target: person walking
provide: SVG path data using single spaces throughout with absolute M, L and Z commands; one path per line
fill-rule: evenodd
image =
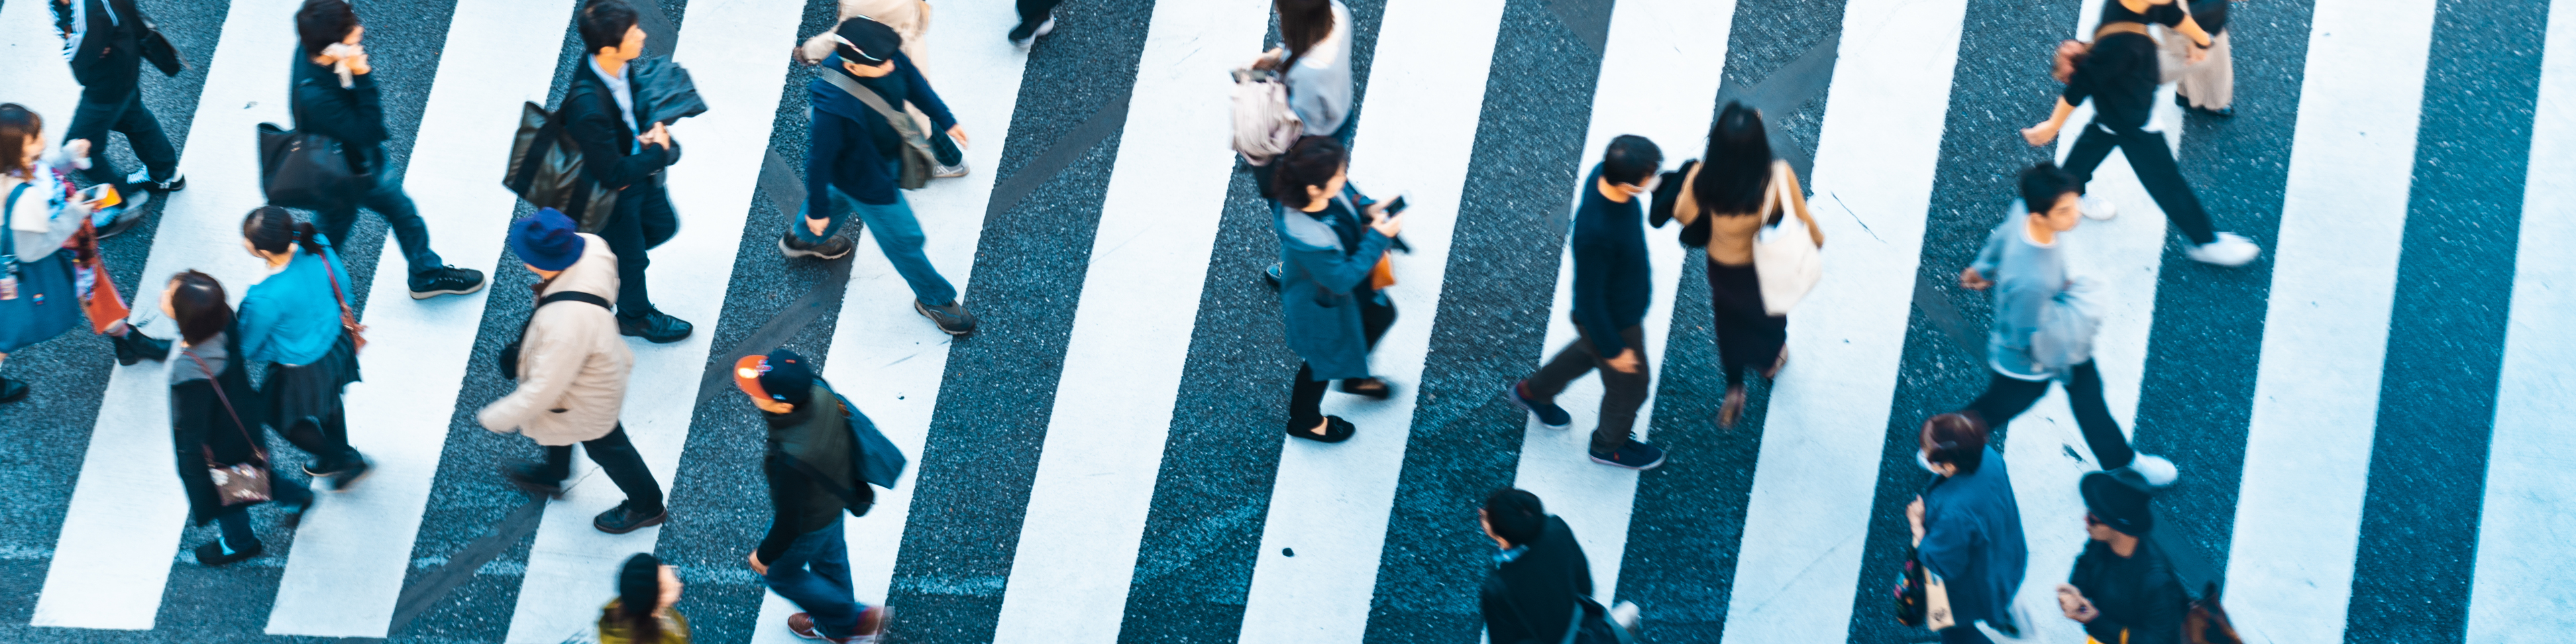
M 2012 603 L 2027 569 L 2028 550 L 2004 457 L 1988 444 L 1987 427 L 1964 415 L 1953 413 L 1929 418 L 1919 436 L 1918 462 L 1937 478 L 1906 507 L 1915 558 L 1931 574 L 1943 579 L 1954 624 L 1938 631 L 1944 644 L 1988 644 L 1992 642 L 1973 623 L 1983 621 L 2000 632 L 2017 637 L 2023 624 Z
M 2239 266 L 2251 261 L 2260 253 L 2260 247 L 2238 234 L 2214 231 L 2212 220 L 2182 174 L 2162 134 L 2147 129 L 2161 72 L 2157 45 L 2141 22 L 2112 15 L 2115 8 L 2125 12 L 2134 5 L 2172 16 L 2195 41 L 2205 36 L 2180 8 L 2167 4 L 2148 6 L 2148 0 L 2108 0 L 2103 21 L 2090 47 L 2071 40 L 2060 44 L 2053 73 L 2066 85 L 2048 119 L 2022 131 L 2025 141 L 2037 147 L 2054 141 L 2076 105 L 2091 99 L 2097 111 L 2068 154 L 2063 168 L 2077 178 L 2079 195 L 2113 147 L 2121 150 L 2149 194 L 2192 245 L 2185 254 L 2193 260 L 2223 266 Z M 2117 214 L 2110 201 L 2086 196 L 2081 203 L 2085 216 L 2107 220 Z
M 345 491 L 371 469 L 369 461 L 349 444 L 343 394 L 347 384 L 361 380 L 353 337 L 343 327 L 347 275 L 328 238 L 309 223 L 297 221 L 289 210 L 275 206 L 260 206 L 245 216 L 242 226 L 245 249 L 263 262 L 267 277 L 247 288 L 238 310 L 242 359 L 269 363 L 262 399 L 267 413 L 260 419 L 314 458 L 302 467 L 309 476 L 328 480 L 333 491 Z
M 2106 643 L 2142 642 L 2181 642 L 2190 599 L 2162 551 L 2147 537 L 2154 524 L 2148 491 L 2128 477 L 2112 472 L 2091 472 L 2081 477 L 2079 488 L 2088 512 L 2084 520 L 2089 540 L 2075 562 L 2068 583 L 2058 585 L 2057 598 L 2064 616 L 2081 623 L 2091 641 Z
M 1682 185 L 1675 189 L 1669 216 L 1682 221 L 1681 243 L 1706 249 L 1716 340 L 1727 387 L 1719 416 L 1720 426 L 1733 427 L 1746 403 L 1744 371 L 1756 368 L 1765 380 L 1774 377 L 1785 365 L 1786 315 L 1772 315 L 1766 307 L 1753 257 L 1754 236 L 1760 229 L 1794 215 L 1819 247 L 1824 243 L 1823 234 L 1808 211 L 1795 173 L 1786 162 L 1774 159 L 1759 111 L 1730 100 L 1714 124 L 1701 162 L 1681 169 Z M 1787 195 L 1786 204 L 1774 196 Z
M 2104 401 L 2102 378 L 2089 352 L 2097 324 L 2086 301 L 2094 282 L 2069 274 L 2060 235 L 2081 223 L 2078 179 L 2043 161 L 2023 171 L 2019 178 L 2020 198 L 2007 208 L 2005 219 L 1989 236 L 1970 267 L 1962 271 L 1958 282 L 1964 289 L 1993 291 L 1994 309 L 1987 352 L 1991 374 L 1988 389 L 1964 410 L 1989 426 L 2004 426 L 2046 394 L 2052 381 L 2063 381 L 2078 426 L 2102 469 L 2133 469 L 2155 485 L 2168 485 L 2178 476 L 2170 460 L 2134 451 Z M 2034 211 L 2027 204 L 2048 204 Z
M 16 103 L 0 103 L 0 210 L 5 210 L 6 245 L 0 252 L 15 262 L 0 268 L 20 269 L 49 262 L 77 293 L 79 302 L 62 304 L 80 307 L 96 332 L 110 337 L 118 364 L 130 366 L 146 359 L 160 361 L 170 353 L 171 342 L 150 337 L 124 319 L 125 306 L 110 280 L 95 279 L 105 274 L 91 215 L 100 203 L 80 197 L 67 173 L 90 162 L 91 141 L 75 139 L 50 152 L 44 145 L 42 117 Z M 0 320 L 0 364 L 5 364 L 8 354 L 73 328 L 80 318 L 66 313 L 41 320 L 34 317 Z M 0 405 L 25 399 L 33 389 L 25 382 L 0 376 Z M 12 288 L 33 291 L 35 279 L 26 279 Z M 36 296 L 11 294 L 0 299 L 10 299 Z M 35 271 L 22 271 L 24 278 L 33 278 Z M 92 277 L 84 281 L 77 276 L 84 272 Z
M 885 24 L 897 33 L 901 41 L 899 48 L 908 64 L 928 78 L 928 50 L 925 38 L 931 15 L 931 6 L 925 0 L 839 0 L 839 19 L 865 18 Z M 933 120 L 916 105 L 904 105 L 904 109 L 924 133 L 935 162 L 930 174 L 935 178 L 961 177 L 969 173 L 961 141 L 932 127 Z M 810 38 L 797 48 L 795 58 L 804 64 L 814 65 L 831 56 L 837 47 L 836 32 L 826 31 Z
M 674 567 L 663 563 L 651 553 L 636 553 L 623 564 L 616 579 L 618 596 L 603 607 L 596 625 L 599 644 L 688 644 L 690 635 L 687 619 L 673 608 L 684 587 Z
M 180 351 L 168 373 L 175 464 L 196 525 L 214 522 L 220 526 L 220 538 L 194 548 L 196 560 L 207 566 L 219 566 L 259 556 L 264 547 L 249 525 L 248 507 L 273 500 L 288 510 L 282 526 L 292 528 L 312 503 L 315 495 L 303 486 L 278 480 L 258 433 L 259 402 L 243 364 L 239 329 L 221 283 L 211 276 L 192 270 L 173 275 L 162 296 L 160 307 L 181 328 Z
M 95 213 L 115 220 L 100 223 L 102 236 L 111 236 L 129 228 L 141 219 L 141 208 L 150 201 L 154 192 L 165 193 L 185 189 L 185 177 L 177 170 L 178 153 L 154 115 L 139 96 L 143 44 L 152 34 L 151 20 L 142 13 L 135 0 L 53 0 L 49 3 L 58 35 L 64 40 L 63 54 L 83 89 L 64 141 L 85 140 L 99 152 L 81 171 L 90 182 L 116 184 L 125 201 L 118 213 Z M 129 175 L 119 173 L 104 153 L 108 132 L 125 133 L 131 149 L 146 168 Z
M 2166 25 L 2170 31 L 2160 42 L 2160 82 L 2176 84 L 2175 102 L 2186 109 L 2217 117 L 2232 117 L 2235 113 L 2232 107 L 2233 74 L 2231 48 L 2225 27 L 2230 3 L 2238 0 L 2201 0 L 2190 4 L 2187 16 L 2210 36 L 2205 47 L 2172 25 Z M 2107 0 L 2114 5 L 2120 5 L 2120 0 Z M 2104 15 L 2111 14 L 2107 6 Z
M 1339 0 L 1273 0 L 1274 9 L 1282 44 L 1263 53 L 1249 64 L 1252 69 L 1277 71 L 1288 92 L 1288 107 L 1302 121 L 1305 135 L 1331 137 L 1347 148 L 1352 138 L 1350 114 L 1354 90 L 1351 54 L 1353 20 L 1347 7 Z M 1266 168 L 1252 167 L 1256 191 L 1267 198 L 1275 193 L 1274 172 Z M 1283 266 L 1274 264 L 1265 271 L 1264 279 L 1275 287 L 1280 284 Z
M 1498 549 L 1493 558 L 1496 566 L 1479 589 L 1480 610 L 1490 641 L 1499 644 L 1553 644 L 1572 641 L 1584 613 L 1578 602 L 1594 593 L 1588 560 L 1568 525 L 1560 518 L 1546 513 L 1540 498 L 1525 490 L 1506 488 L 1490 493 L 1478 513 L 1481 527 Z
M 1310 135 L 1303 137 L 1277 159 L 1273 216 L 1284 272 L 1280 293 L 1287 343 L 1301 360 L 1292 389 L 1286 433 L 1291 436 L 1328 443 L 1342 442 L 1355 433 L 1355 426 L 1340 417 L 1321 415 L 1320 403 L 1328 381 L 1343 380 L 1342 392 L 1382 399 L 1391 396 L 1391 386 L 1369 374 L 1366 356 L 1397 317 L 1395 308 L 1374 277 L 1403 222 L 1385 203 L 1368 202 L 1347 180 L 1347 156 L 1342 144 L 1329 137 Z
M 295 16 L 300 43 L 290 77 L 290 108 L 299 132 L 319 133 L 340 142 L 353 170 L 371 182 L 354 190 L 341 206 L 317 211 L 318 228 L 329 240 L 349 241 L 361 205 L 384 218 L 403 254 L 408 270 L 407 288 L 412 299 L 477 292 L 486 285 L 486 276 L 479 270 L 449 266 L 431 247 L 428 227 L 394 173 L 384 143 L 390 137 L 368 55 L 361 44 L 365 30 L 348 0 L 306 0 Z
M 780 252 L 789 257 L 840 258 L 853 250 L 855 244 L 839 232 L 849 217 L 839 200 L 844 197 L 915 295 L 914 309 L 951 336 L 974 332 L 978 319 L 957 301 L 958 291 L 936 270 L 923 251 L 924 235 L 897 182 L 911 119 L 891 107 L 908 104 L 919 107 L 931 117 L 935 129 L 963 143 L 967 135 L 925 79 L 899 49 L 901 39 L 890 27 L 864 17 L 846 19 L 834 30 L 835 50 L 808 86 L 813 107 L 805 205 L 779 241 Z
M 647 290 L 648 251 L 676 235 L 678 219 L 662 183 L 663 170 L 677 162 L 682 152 L 664 124 L 655 122 L 648 131 L 637 126 L 646 119 L 635 100 L 627 62 L 643 55 L 646 37 L 634 8 L 619 0 L 587 0 L 578 13 L 578 27 L 585 49 L 584 64 L 577 65 L 557 115 L 581 148 L 584 158 L 584 175 L 601 186 L 619 190 L 614 209 L 598 234 L 617 261 L 617 332 L 656 343 L 674 343 L 691 335 L 693 325 L 654 308 Z
M 543 279 L 535 288 L 539 300 L 521 336 L 515 365 L 504 364 L 519 383 L 514 391 L 478 410 L 479 424 L 496 433 L 523 433 L 544 448 L 543 460 L 502 466 L 503 477 L 521 488 L 544 496 L 561 496 L 563 479 L 568 478 L 572 445 L 579 442 L 589 456 L 627 496 L 627 500 L 595 517 L 593 527 L 609 534 L 623 534 L 666 521 L 662 491 L 618 421 L 634 359 L 628 344 L 619 337 L 609 310 L 618 294 L 618 260 L 600 236 L 578 232 L 570 218 L 548 207 L 512 223 L 507 243 L 531 271 Z
M 766 425 L 768 452 L 762 466 L 774 511 L 769 530 L 749 559 L 750 568 L 762 575 L 769 588 L 803 609 L 788 618 L 787 628 L 799 637 L 837 642 L 870 641 L 882 632 L 888 613 L 886 607 L 868 607 L 856 601 L 850 577 L 842 514 L 864 515 L 875 496 L 851 459 L 854 437 L 851 423 L 867 423 L 865 416 L 848 407 L 827 383 L 817 378 L 803 356 L 783 348 L 766 355 L 746 356 L 735 365 L 735 383 L 761 412 Z
M 1570 427 L 1571 415 L 1553 401 L 1571 380 L 1599 368 L 1604 389 L 1598 424 L 1590 440 L 1589 457 L 1596 463 L 1641 470 L 1659 466 L 1665 457 L 1662 449 L 1634 438 L 1631 431 L 1650 384 L 1641 324 L 1652 296 L 1651 268 L 1644 235 L 1644 214 L 1636 198 L 1650 192 L 1662 159 L 1660 148 L 1644 137 L 1623 134 L 1607 144 L 1603 160 L 1591 171 L 1574 214 L 1570 241 L 1574 265 L 1572 312 L 1579 336 L 1535 373 L 1511 386 L 1510 399 L 1547 427 L 1561 430 Z

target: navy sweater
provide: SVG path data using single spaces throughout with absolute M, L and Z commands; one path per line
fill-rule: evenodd
M 883 205 L 895 203 L 897 185 L 888 163 L 899 159 L 900 146 L 904 145 L 899 133 L 880 114 L 827 80 L 819 77 L 809 82 L 813 112 L 807 174 L 809 218 L 829 218 L 827 183 L 862 203 Z M 889 106 L 899 109 L 908 101 L 932 119 L 932 134 L 945 131 L 957 122 L 927 81 L 902 53 L 895 56 L 896 72 L 881 78 L 854 78 L 862 86 L 876 91 Z M 840 74 L 842 59 L 835 55 L 823 61 L 817 74 Z
M 1584 338 L 1592 342 L 1596 351 L 1606 358 L 1628 348 L 1619 332 L 1641 323 L 1651 298 L 1650 264 L 1645 243 L 1642 208 L 1635 197 L 1624 203 L 1611 201 L 1597 189 L 1602 171 L 1597 164 L 1583 184 L 1582 199 L 1574 215 L 1571 245 L 1574 264 L 1572 315 Z

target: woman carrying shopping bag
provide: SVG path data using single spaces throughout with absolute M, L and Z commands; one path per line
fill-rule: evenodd
M 263 263 L 269 275 L 247 289 L 240 305 L 240 342 L 245 360 L 269 363 L 262 399 L 268 413 L 260 419 L 314 458 L 302 467 L 307 475 L 329 479 L 333 491 L 344 491 L 371 468 L 366 458 L 349 445 L 342 396 L 346 385 L 360 380 L 356 351 L 359 338 L 346 322 L 354 318 L 345 296 L 350 282 L 328 240 L 309 222 L 296 221 L 290 210 L 264 205 L 247 214 L 242 224 L 243 246 Z
M 314 498 L 305 487 L 277 480 L 256 421 L 262 409 L 243 364 L 241 334 L 221 284 L 211 276 L 192 270 L 173 275 L 162 297 L 161 308 L 181 328 L 180 350 L 168 372 L 174 456 L 195 525 L 218 522 L 222 536 L 193 550 L 203 565 L 220 566 L 261 555 L 264 547 L 250 528 L 248 507 L 275 499 L 289 508 L 283 526 L 293 527 Z
M 132 365 L 144 359 L 159 360 L 169 352 L 169 343 L 149 338 L 123 321 L 127 310 L 98 254 L 91 212 L 116 205 L 114 190 L 78 191 L 64 172 L 89 166 L 90 140 L 73 140 L 49 154 L 43 144 L 42 118 L 18 104 L 0 104 L 0 208 L 8 235 L 0 237 L 0 364 L 4 364 L 8 354 L 73 329 L 86 316 L 95 332 L 112 338 L 119 364 Z M 27 383 L 0 376 L 0 403 L 16 402 L 30 394 Z
M 1768 380 L 1786 365 L 1785 341 L 1788 311 L 1820 277 L 1823 234 L 1808 211 L 1794 171 L 1772 155 L 1759 111 L 1731 101 L 1720 113 L 1701 163 L 1688 164 L 1666 183 L 1675 187 L 1658 192 L 1658 207 L 1670 202 L 1668 212 L 1656 214 L 1682 220 L 1681 243 L 1706 248 L 1716 337 L 1727 388 L 1719 420 L 1721 426 L 1733 427 L 1745 404 L 1744 371 L 1755 368 Z

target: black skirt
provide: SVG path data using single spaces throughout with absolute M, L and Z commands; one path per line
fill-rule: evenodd
M 341 411 L 345 385 L 361 380 L 354 344 L 345 332 L 325 355 L 309 364 L 289 366 L 271 363 L 263 393 L 270 426 L 282 431 L 307 418 L 323 419 Z
M 1723 369 L 1730 384 L 1741 384 L 1744 370 L 1766 370 L 1775 363 L 1785 343 L 1786 317 L 1769 315 L 1762 298 L 1757 271 L 1753 265 L 1729 266 L 1711 261 L 1708 265 L 1715 333 Z

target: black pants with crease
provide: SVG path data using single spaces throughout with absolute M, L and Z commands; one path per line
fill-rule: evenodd
M 2136 454 L 2104 402 L 2102 381 L 2095 362 L 2089 360 L 2070 368 L 2064 379 L 2066 391 L 2079 428 L 2101 468 L 2107 470 L 2127 466 Z M 2031 381 L 2014 378 L 1998 373 L 1990 373 L 1991 381 L 1987 391 L 1969 405 L 1968 409 L 1977 412 L 1990 427 L 2003 427 L 2046 394 L 2052 380 Z
M 647 516 L 663 512 L 663 495 L 655 479 L 623 430 L 621 423 L 604 436 L 580 443 L 585 452 L 627 496 L 626 508 L 631 512 Z M 539 478 L 550 481 L 560 481 L 568 476 L 572 445 L 544 446 L 544 459 Z
M 2095 171 L 2113 147 L 2120 148 L 2138 178 L 2172 224 L 2194 244 L 2206 244 L 2215 240 L 2211 219 L 2181 173 L 2171 150 L 2162 134 L 2133 128 L 2117 129 L 2097 123 L 2088 123 L 2071 150 L 2064 168 L 2082 184 L 2089 183 Z
M 620 282 L 617 304 L 620 317 L 637 318 L 655 310 L 648 295 L 646 271 L 650 263 L 648 251 L 674 237 L 677 228 L 676 213 L 657 177 L 651 183 L 627 187 L 620 193 L 620 200 L 635 200 L 633 205 L 620 204 L 617 214 L 611 217 L 599 234 L 617 257 Z
M 82 101 L 78 103 L 69 125 L 64 131 L 63 142 L 81 138 L 91 142 L 91 167 L 79 173 L 94 183 L 123 184 L 125 176 L 116 170 L 106 154 L 107 134 L 112 131 L 125 134 L 137 158 L 144 163 L 152 180 L 166 180 L 175 176 L 178 154 L 157 119 L 142 102 L 139 88 L 120 101 L 100 102 Z
M 1591 438 L 1591 450 L 1603 453 L 1613 452 L 1628 441 L 1639 410 L 1646 399 L 1650 376 L 1645 358 L 1641 327 L 1632 325 L 1619 331 L 1622 341 L 1639 355 L 1636 372 L 1622 372 L 1612 369 L 1589 336 L 1580 337 L 1561 350 L 1538 371 L 1526 380 L 1530 393 L 1539 399 L 1551 401 L 1574 379 L 1598 368 L 1604 388 L 1599 414 L 1599 423 Z

